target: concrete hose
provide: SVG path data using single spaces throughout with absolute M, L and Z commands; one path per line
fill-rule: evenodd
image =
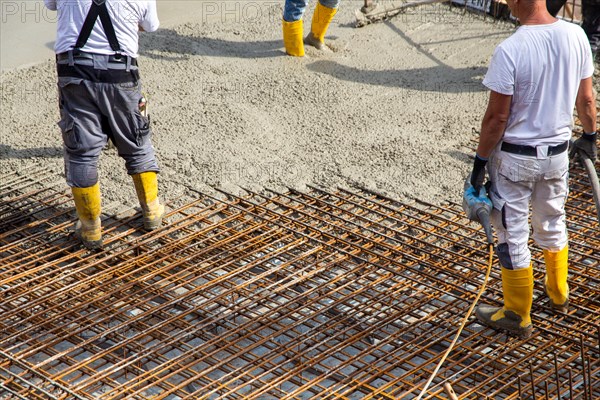
M 594 163 L 591 159 L 586 156 L 581 152 L 579 154 L 582 160 L 585 169 L 588 175 L 592 189 L 594 201 L 596 206 L 597 218 L 598 223 L 600 223 L 600 184 L 597 172 L 595 168 Z

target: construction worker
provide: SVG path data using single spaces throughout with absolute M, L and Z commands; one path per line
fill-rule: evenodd
M 325 49 L 324 37 L 331 22 L 337 11 L 339 0 L 318 0 L 313 16 L 310 33 L 303 39 L 303 22 L 302 18 L 309 0 L 286 0 L 283 13 L 283 18 L 282 22 L 284 46 L 287 54 L 293 56 L 304 57 L 304 43 L 312 46 L 320 50 Z
M 48 9 L 58 11 L 57 36 L 55 46 L 59 96 L 60 120 L 58 124 L 61 129 L 64 146 L 65 170 L 67 184 L 71 187 L 79 220 L 74 230 L 86 248 L 94 249 L 102 247 L 101 220 L 101 204 L 97 165 L 99 156 L 109 138 L 115 145 L 119 154 L 124 160 L 128 172 L 132 177 L 143 213 L 144 228 L 151 231 L 161 225 L 164 209 L 157 196 L 157 174 L 159 170 L 151 141 L 150 121 L 139 108 L 144 105 L 137 59 L 139 30 L 155 31 L 159 25 L 154 0 L 129 2 L 114 0 L 44 0 Z
M 568 268 L 568 243 L 564 207 L 568 192 L 568 147 L 572 132 L 572 112 L 576 106 L 585 134 L 575 142 L 575 147 L 596 159 L 596 109 L 592 83 L 593 66 L 592 55 L 585 33 L 579 26 L 555 18 L 548 13 L 543 0 L 508 0 L 509 7 L 521 25 L 514 34 L 496 48 L 483 83 L 491 92 L 483 121 L 470 182 L 478 191 L 484 183 L 487 166 L 491 184 L 489 194 L 493 204 L 492 221 L 497 233 L 497 254 L 500 261 L 504 302 L 503 307 L 480 305 L 476 311 L 477 318 L 485 325 L 525 338 L 532 333 L 531 313 L 533 290 L 533 273 L 528 245 L 529 233 L 528 216 L 531 203 L 533 238 L 543 251 L 546 270 L 544 285 L 553 312 L 566 313 L 569 305 Z

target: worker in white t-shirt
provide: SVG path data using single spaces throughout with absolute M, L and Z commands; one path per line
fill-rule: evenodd
M 576 147 L 596 159 L 596 108 L 592 84 L 593 64 L 591 50 L 585 34 L 579 26 L 556 19 L 547 12 L 544 0 L 507 0 L 512 13 L 522 24 L 514 34 L 496 48 L 483 84 L 491 90 L 488 105 L 482 122 L 481 131 L 470 183 L 478 190 L 484 184 L 486 164 L 490 179 L 489 195 L 493 203 L 492 220 L 498 239 L 497 254 L 500 260 L 504 303 L 503 307 L 480 305 L 476 311 L 477 318 L 485 325 L 523 337 L 529 336 L 533 329 L 530 315 L 533 291 L 533 275 L 529 247 L 529 208 L 531 204 L 533 238 L 543 251 L 546 269 L 545 291 L 549 298 L 549 305 L 554 312 L 566 313 L 568 309 L 569 291 L 567 282 L 568 264 L 568 242 L 564 207 L 568 192 L 568 146 L 572 131 L 573 110 L 576 106 L 585 134 L 574 143 Z
M 137 62 L 138 52 L 138 30 L 155 31 L 159 25 L 155 1 L 117 0 L 98 1 L 45 0 L 46 8 L 58 11 L 57 37 L 55 46 L 61 120 L 57 123 L 61 129 L 64 147 L 66 183 L 71 187 L 79 220 L 74 231 L 85 247 L 92 249 L 100 248 L 102 244 L 101 221 L 101 206 L 97 164 L 101 151 L 110 139 L 115 145 L 119 154 L 125 161 L 127 171 L 132 177 L 142 209 L 145 230 L 153 230 L 161 225 L 164 209 L 158 199 L 157 174 L 159 170 L 151 140 L 150 122 L 144 110 L 145 102 L 141 92 L 140 76 Z

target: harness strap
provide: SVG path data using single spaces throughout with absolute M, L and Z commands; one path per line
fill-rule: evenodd
M 108 11 L 106 4 L 106 0 L 92 0 L 92 3 L 73 49 L 79 49 L 85 45 L 92 31 L 96 21 L 99 16 L 103 28 L 112 50 L 117 54 L 121 54 L 121 49 L 111 20 Z

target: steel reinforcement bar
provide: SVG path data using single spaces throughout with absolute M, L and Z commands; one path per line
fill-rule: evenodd
M 485 239 L 481 228 L 465 219 L 459 205 L 450 203 L 442 207 L 417 201 L 407 204 L 365 189 L 328 190 L 321 188 L 257 193 L 247 190 L 245 196 L 198 194 L 198 200 L 169 210 L 164 227 L 145 234 L 137 211 L 103 214 L 104 250 L 93 253 L 82 248 L 71 234 L 75 218 L 70 194 L 52 171 L 31 169 L 7 174 L 0 187 L 0 399 L 410 399 L 416 397 L 443 355 L 484 279 L 487 259 Z M 574 164 L 571 173 L 571 191 L 567 207 L 570 242 L 570 274 L 571 306 L 568 315 L 553 315 L 543 289 L 544 267 L 542 254 L 532 242 L 535 282 L 532 315 L 535 331 L 530 340 L 515 339 L 480 325 L 471 317 L 455 347 L 431 385 L 425 398 L 446 399 L 442 384 L 449 382 L 461 399 L 600 399 L 600 240 L 592 196 L 584 172 Z M 502 304 L 499 267 L 495 265 L 482 302 Z

